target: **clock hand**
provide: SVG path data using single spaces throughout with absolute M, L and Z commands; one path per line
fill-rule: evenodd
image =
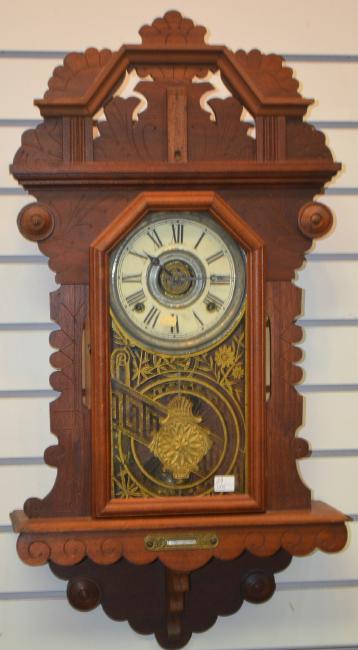
M 155 266 L 159 266 L 165 273 L 171 277 L 173 277 L 173 273 L 167 269 L 162 264 L 160 261 L 159 257 L 155 257 L 145 252 L 145 255 L 149 258 L 151 263 Z
M 155 266 L 162 266 L 158 257 L 155 257 L 151 255 L 146 252 L 145 251 L 145 255 L 149 258 L 151 263 Z
M 191 275 L 190 278 L 191 279 L 195 281 L 204 280 L 210 279 L 210 280 L 219 282 L 224 280 L 227 276 L 225 275 L 211 274 L 210 276 L 204 275 Z M 184 274 L 180 273 L 178 273 L 175 277 L 175 281 L 181 282 L 183 280 L 188 280 L 188 276 Z M 169 274 L 173 275 L 172 273 Z

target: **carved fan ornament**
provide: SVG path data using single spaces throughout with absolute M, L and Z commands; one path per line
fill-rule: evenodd
M 297 459 L 309 455 L 308 443 L 294 434 L 302 422 L 302 399 L 295 387 L 302 375 L 299 366 L 301 329 L 294 323 L 301 310 L 301 290 L 291 282 L 313 240 L 329 231 L 333 218 L 328 208 L 312 199 L 340 169 L 325 144 L 324 135 L 302 120 L 311 101 L 301 98 L 294 75 L 281 57 L 205 44 L 205 28 L 173 11 L 141 28 L 142 45 L 124 45 L 116 52 L 91 48 L 83 54 L 70 53 L 53 74 L 43 99 L 35 101 L 44 119 L 38 127 L 24 133 L 11 172 L 37 201 L 22 209 L 17 223 L 22 234 L 39 245 L 61 285 L 51 296 L 51 316 L 60 328 L 50 335 L 53 347 L 51 386 L 61 394 L 50 406 L 51 428 L 59 442 L 45 451 L 45 461 L 58 469 L 55 484 L 46 498 L 28 498 L 23 510 L 11 513 L 21 559 L 31 565 L 49 563 L 56 576 L 69 581 L 68 598 L 82 612 L 101 604 L 112 619 L 127 620 L 140 634 L 154 633 L 163 648 L 183 647 L 193 633 L 213 626 L 217 616 L 237 612 L 244 599 L 254 603 L 266 601 L 275 590 L 274 573 L 285 568 L 293 555 L 304 555 L 316 548 L 333 553 L 346 543 L 346 517 L 326 504 L 313 501 L 297 470 Z M 231 289 L 230 260 L 241 259 L 245 269 L 244 296 L 236 314 L 224 316 L 222 329 L 196 348 L 188 337 L 188 351 L 181 351 L 177 305 L 187 308 L 200 333 L 204 316 L 216 320 Z M 147 313 L 142 278 L 174 312 L 166 316 L 174 351 L 149 346 L 139 327 L 146 318 L 154 337 L 159 313 L 153 306 Z M 131 330 L 117 313 L 114 298 L 122 276 L 129 285 L 127 310 L 138 327 Z M 204 105 L 205 94 L 214 90 L 210 75 L 219 72 L 230 97 L 208 99 L 209 113 Z M 270 384 L 265 402 L 265 325 L 270 329 Z M 222 243 L 223 249 L 195 257 L 203 236 Z M 131 248 L 147 223 L 152 253 Z M 132 270 L 114 272 L 130 250 L 141 259 Z M 187 251 L 182 230 L 190 224 L 197 240 Z M 126 73 L 138 75 L 133 95 L 125 96 Z M 172 228 L 174 240 L 164 251 L 163 235 Z

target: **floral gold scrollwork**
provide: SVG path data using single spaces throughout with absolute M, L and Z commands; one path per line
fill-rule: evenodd
M 142 497 L 214 494 L 214 478 L 216 474 L 235 476 L 236 491 L 240 493 L 246 490 L 246 460 L 245 367 L 246 361 L 245 338 L 245 310 L 234 332 L 229 332 L 225 340 L 200 353 L 177 356 L 155 352 L 144 348 L 123 330 L 115 315 L 111 311 L 112 327 L 112 350 L 110 362 L 111 377 L 112 431 L 112 490 L 115 497 L 125 499 Z

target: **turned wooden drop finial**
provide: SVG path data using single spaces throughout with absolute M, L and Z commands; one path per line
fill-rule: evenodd
M 241 584 L 243 597 L 248 601 L 252 603 L 261 603 L 267 601 L 273 594 L 275 590 L 275 580 L 273 575 L 271 572 L 260 570 L 255 570 L 246 575 Z
M 100 603 L 100 591 L 97 583 L 93 580 L 86 578 L 80 578 L 80 577 L 69 581 L 67 591 L 67 596 L 70 603 L 74 608 L 80 611 L 89 611 L 95 608 Z
M 46 205 L 39 203 L 33 203 L 24 207 L 20 212 L 18 216 L 17 222 L 20 233 L 27 239 L 34 241 L 42 241 L 52 234 L 54 227 L 54 218 L 52 213 Z
M 331 210 L 323 204 L 318 202 L 311 202 L 304 205 L 300 210 L 298 216 L 298 224 L 299 228 L 304 235 L 310 238 L 318 238 L 328 233 L 333 224 L 333 216 Z

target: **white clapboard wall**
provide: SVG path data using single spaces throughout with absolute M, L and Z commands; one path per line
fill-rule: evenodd
M 8 514 L 30 496 L 44 496 L 54 481 L 54 470 L 43 464 L 43 450 L 56 439 L 49 433 L 48 404 L 54 395 L 49 387 L 48 336 L 54 325 L 49 321 L 48 292 L 55 288 L 54 279 L 37 247 L 21 238 L 16 229 L 16 217 L 21 207 L 30 201 L 9 175 L 8 167 L 20 142 L 21 133 L 35 124 L 40 117 L 31 100 L 42 96 L 53 68 L 60 63 L 65 53 L 91 46 L 117 48 L 124 42 L 139 42 L 138 28 L 173 7 L 209 29 L 209 43 L 224 43 L 234 49 L 259 49 L 286 55 L 300 82 L 303 95 L 317 99 L 307 118 L 324 131 L 336 159 L 344 162 L 343 171 L 330 186 L 324 200 L 336 214 L 335 230 L 311 249 L 304 266 L 297 274 L 297 283 L 304 288 L 305 306 L 302 314 L 305 379 L 299 390 L 305 395 L 305 420 L 301 434 L 309 440 L 313 451 L 311 458 L 300 462 L 300 469 L 316 498 L 325 500 L 352 516 L 349 546 L 337 556 L 315 553 L 305 558 L 295 558 L 288 570 L 278 576 L 277 592 L 267 604 L 256 606 L 245 603 L 240 612 L 232 617 L 219 619 L 215 627 L 201 635 L 194 635 L 187 650 L 215 650 L 332 649 L 358 648 L 358 446 L 357 433 L 358 409 L 358 83 L 357 0 L 328 1 L 324 0 L 219 0 L 154 0 L 131 3 L 120 0 L 59 0 L 55 2 L 19 0 L 2 4 L 0 34 L 0 290 L 0 649 L 14 650 L 24 644 L 30 650 L 96 650 L 102 646 L 109 650 L 156 650 L 155 638 L 137 636 L 126 623 L 116 623 L 107 618 L 100 608 L 88 614 L 77 613 L 66 603 L 64 582 L 54 578 L 47 567 L 31 568 L 22 564 L 15 553 L 16 536 L 11 532 Z

